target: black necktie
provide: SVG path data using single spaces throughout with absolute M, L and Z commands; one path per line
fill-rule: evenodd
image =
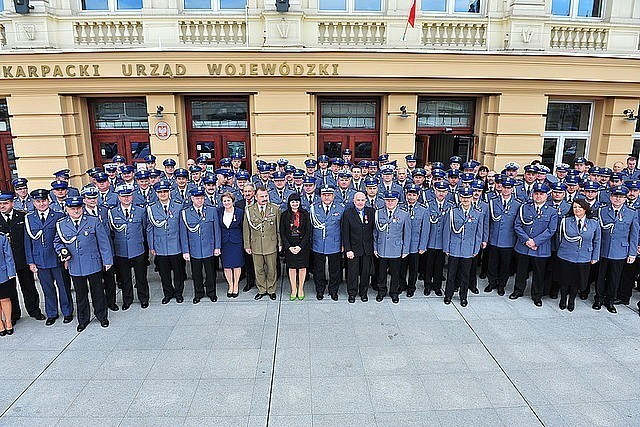
M 9 214 L 5 214 L 5 218 L 7 223 L 10 223 L 11 219 L 11 216 Z
M 346 191 L 344 190 L 342 191 L 343 201 L 346 201 L 347 197 L 346 195 Z
M 326 206 L 325 204 L 325 215 L 327 216 L 329 215 L 330 207 L 331 206 Z
M 578 219 L 578 230 L 580 234 L 582 231 L 582 219 Z
M 536 212 L 539 217 L 541 214 L 541 207 L 536 207 Z
M 125 218 L 128 219 L 129 219 L 130 213 L 129 215 L 129 210 L 127 209 L 125 209 Z
M 42 224 L 44 224 L 46 219 L 44 212 L 41 212 L 40 215 L 40 219 Z
M 75 229 L 78 230 L 79 228 L 79 220 L 74 220 Z
M 283 191 L 281 190 L 280 189 L 279 194 L 281 201 L 283 201 L 284 200 Z
M 197 208 L 199 209 L 196 210 L 199 217 L 202 217 L 202 213 L 201 209 Z
M 616 209 L 614 211 L 614 218 L 618 219 L 616 218 L 618 218 L 619 211 L 620 210 Z
M 414 208 L 413 206 L 409 206 L 409 213 L 412 218 L 414 215 Z
M 168 213 L 168 205 L 163 205 L 165 214 L 167 215 Z
M 507 205 L 507 200 L 503 199 L 503 208 L 506 209 Z
M 389 210 L 388 213 L 389 220 L 390 220 L 392 219 L 393 211 Z

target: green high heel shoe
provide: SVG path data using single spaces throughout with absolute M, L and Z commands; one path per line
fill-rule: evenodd
M 297 296 L 298 295 L 292 295 L 294 294 L 290 295 L 290 301 L 292 301 L 296 300 Z
M 304 300 L 305 296 L 304 293 L 303 295 L 299 296 L 301 295 L 298 295 L 298 299 L 301 301 Z

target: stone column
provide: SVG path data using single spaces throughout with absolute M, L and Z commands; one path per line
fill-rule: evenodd
M 636 124 L 636 120 L 629 120 L 621 113 L 626 109 L 634 110 L 634 114 L 638 114 L 639 99 L 619 98 L 612 98 L 604 101 L 603 112 L 600 123 L 594 123 L 594 131 L 592 135 L 590 157 L 597 165 L 612 167 L 613 163 L 617 161 L 625 162 L 627 156 L 631 153 L 633 142 L 633 135 Z M 596 117 L 593 121 L 597 121 Z
M 415 150 L 415 145 L 417 121 L 416 115 L 417 111 L 418 97 L 414 94 L 390 94 L 383 106 L 381 121 L 382 123 L 382 138 L 380 146 L 380 154 L 385 152 L 390 155 L 390 160 L 397 159 L 399 167 L 405 165 L 404 157 L 408 154 L 413 154 Z M 406 106 L 408 117 L 401 117 L 400 106 Z
M 157 167 L 162 170 L 162 161 L 168 158 L 174 158 L 180 167 L 184 167 L 188 156 L 187 141 L 184 120 L 179 121 L 179 117 L 185 117 L 184 108 L 180 108 L 182 105 L 178 97 L 172 94 L 148 94 L 146 97 L 147 109 L 149 116 L 149 121 L 150 143 L 151 153 L 157 157 Z M 162 140 L 155 135 L 155 127 L 159 121 L 163 121 L 170 125 L 171 130 L 171 134 L 168 139 Z M 158 105 L 164 108 L 162 113 L 163 117 L 159 118 L 155 117 Z

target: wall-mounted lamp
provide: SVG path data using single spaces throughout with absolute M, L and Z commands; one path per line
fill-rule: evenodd
M 158 105 L 156 108 L 156 114 L 153 116 L 156 118 L 161 118 L 165 117 L 163 115 L 164 108 L 162 105 Z
M 399 116 L 404 119 L 405 118 L 407 118 L 411 115 L 407 113 L 407 108 L 405 105 L 401 105 L 400 108 L 400 112 Z
M 638 120 L 640 117 L 640 116 L 636 115 L 633 109 L 626 109 L 621 113 L 626 116 L 626 120 L 633 121 Z

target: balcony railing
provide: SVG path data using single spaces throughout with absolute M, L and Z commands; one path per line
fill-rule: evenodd
M 557 26 L 552 26 L 550 33 L 550 46 L 552 49 L 575 50 L 606 50 L 608 43 L 608 36 L 609 30 L 605 28 L 589 27 Z
M 200 44 L 223 45 L 242 45 L 246 43 L 246 26 L 244 21 L 222 20 L 179 20 L 180 43 L 185 44 Z
M 0 48 L 2 48 L 6 46 L 7 45 L 6 34 L 5 26 L 2 24 L 0 24 Z
M 80 21 L 73 23 L 74 33 L 74 40 L 76 45 L 139 45 L 144 43 L 143 29 L 143 25 L 141 21 Z
M 387 31 L 385 22 L 348 22 L 339 21 L 335 22 L 318 22 L 318 43 L 321 45 L 373 45 L 378 46 L 386 44 L 386 33 Z
M 422 41 L 423 45 L 433 47 L 452 48 L 469 49 L 486 47 L 487 23 L 449 22 L 426 22 L 422 24 Z

